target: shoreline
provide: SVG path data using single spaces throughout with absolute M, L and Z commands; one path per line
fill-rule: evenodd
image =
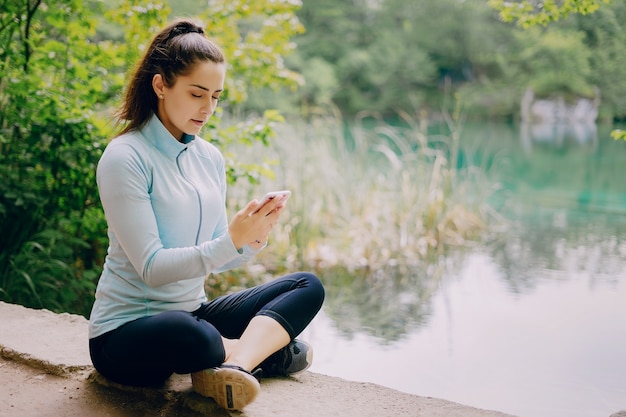
M 512 417 L 497 411 L 483 410 L 441 399 L 412 395 L 371 383 L 351 381 L 307 371 L 291 377 L 262 379 L 260 397 L 240 412 L 230 412 L 219 407 L 214 402 L 193 392 L 189 375 L 174 375 L 163 388 L 137 388 L 122 386 L 106 380 L 93 369 L 89 358 L 87 338 L 87 321 L 84 317 L 65 313 L 56 314 L 46 310 L 36 310 L 0 301 L 0 415 L 85 417 L 108 416 L 116 417 L 145 416 L 171 416 L 188 417 L 204 415 L 219 416 L 235 415 L 244 417 L 299 416 L 319 417 L 333 415 L 360 417 L 366 416 L 457 417 Z

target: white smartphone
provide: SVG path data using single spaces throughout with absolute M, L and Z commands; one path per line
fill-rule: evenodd
M 287 190 L 282 190 L 280 191 L 274 191 L 266 193 L 260 201 L 260 205 L 259 207 L 254 213 L 258 212 L 261 208 L 271 200 L 277 197 L 285 196 L 285 201 L 290 197 L 291 193 L 291 191 Z

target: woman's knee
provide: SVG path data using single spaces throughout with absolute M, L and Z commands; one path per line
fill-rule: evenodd
M 203 362 L 203 367 L 209 367 L 221 364 L 225 358 L 225 351 L 221 334 L 215 327 L 203 319 L 197 318 L 191 330 L 188 335 L 187 344 L 185 350 L 190 353 L 190 356 L 194 357 L 202 358 Z
M 171 312 L 164 319 L 164 330 L 172 342 L 178 345 L 175 350 L 180 352 L 185 356 L 193 361 L 198 361 L 201 369 L 204 367 L 216 366 L 222 363 L 225 358 L 225 353 L 221 335 L 217 329 L 205 320 L 195 317 L 185 312 L 178 314 Z
M 308 272 L 302 272 L 302 279 L 304 279 L 306 283 L 304 286 L 307 290 L 308 296 L 317 301 L 320 308 L 325 298 L 325 290 L 323 285 L 321 281 L 315 274 Z

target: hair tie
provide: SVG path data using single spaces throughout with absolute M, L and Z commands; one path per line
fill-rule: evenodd
M 202 35 L 205 33 L 203 29 L 199 27 L 189 26 L 175 26 L 171 31 L 169 35 L 166 40 L 167 41 L 177 36 L 189 33 L 197 33 Z

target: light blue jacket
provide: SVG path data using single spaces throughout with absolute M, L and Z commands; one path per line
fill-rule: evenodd
M 226 188 L 224 158 L 217 148 L 199 137 L 186 136 L 185 144 L 177 141 L 154 114 L 142 129 L 130 132 L 111 141 L 100 159 L 97 170 L 97 182 L 108 225 L 109 248 L 97 289 L 89 323 L 89 337 L 94 338 L 135 319 L 170 310 L 194 311 L 206 300 L 204 282 L 208 274 L 227 270 L 245 263 L 258 252 L 246 246 L 241 252 L 237 251 L 228 232 L 228 224 L 225 206 Z

